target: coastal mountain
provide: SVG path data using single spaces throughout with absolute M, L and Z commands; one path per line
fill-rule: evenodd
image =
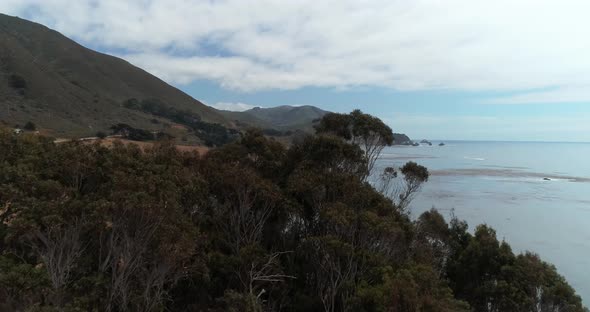
M 17 124 L 33 123 L 43 132 L 58 137 L 76 137 L 93 135 L 98 131 L 108 131 L 111 126 L 122 123 L 128 124 L 134 127 L 154 131 L 174 126 L 178 121 L 170 120 L 170 116 L 163 116 L 144 109 L 135 109 L 122 105 L 127 101 L 134 99 L 141 102 L 157 103 L 158 107 L 170 108 L 175 113 L 185 113 L 198 122 L 233 126 L 216 110 L 207 106 L 145 71 L 121 59 L 85 48 L 57 32 L 42 25 L 18 18 L 0 14 L 0 102 L 2 106 L 0 110 L 0 124 L 12 127 Z M 181 123 L 181 127 L 190 128 Z
M 0 117 L 0 126 L 35 129 L 43 134 L 59 138 L 75 138 L 99 136 L 109 134 L 122 134 L 132 140 L 151 140 L 161 137 L 174 138 L 184 144 L 218 146 L 231 141 L 237 137 L 238 131 L 251 127 L 262 128 L 267 135 L 281 137 L 287 142 L 302 132 L 314 133 L 313 123 L 330 112 L 311 106 L 281 106 L 269 108 L 257 107 L 243 112 L 221 111 L 208 106 L 143 70 L 119 58 L 88 49 L 61 34 L 42 25 L 16 17 L 0 14 Z M 410 139 L 402 134 L 395 144 L 402 144 Z
M 299 130 L 310 131 L 314 128 L 312 126 L 314 121 L 319 119 L 330 112 L 311 106 L 292 106 L 284 105 L 275 107 L 267 108 L 256 107 L 252 109 L 241 112 L 227 111 L 221 111 L 226 118 L 244 126 L 256 126 L 262 128 L 270 128 L 283 131 L 294 130 Z

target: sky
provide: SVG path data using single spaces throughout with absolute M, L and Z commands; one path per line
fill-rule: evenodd
M 395 132 L 403 132 L 415 139 L 444 139 L 590 142 L 590 18 L 590 1 L 584 0 L 484 0 L 365 0 L 361 1 L 335 0 L 125 0 L 0 0 L 0 12 L 28 19 L 55 29 L 86 47 L 123 58 L 157 76 L 203 102 L 214 107 L 233 110 L 284 105 L 312 105 L 335 112 L 348 112 L 356 108 L 379 117 L 390 125 Z

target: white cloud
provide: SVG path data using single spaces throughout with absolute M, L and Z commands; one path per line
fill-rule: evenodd
M 254 108 L 255 106 L 239 102 L 235 103 L 229 102 L 219 102 L 210 106 L 220 110 L 237 111 L 245 111 Z
M 498 102 L 534 102 L 554 96 L 549 102 L 560 102 L 562 97 L 577 101 L 590 101 L 590 59 L 586 56 L 590 48 L 590 20 L 586 17 L 590 9 L 590 2 L 583 0 L 496 0 L 426 0 L 310 1 L 235 0 L 217 1 L 175 0 L 98 1 L 40 0 L 4 0 L 0 5 L 0 11 L 18 15 L 26 15 L 83 42 L 99 44 L 106 51 L 128 51 L 120 55 L 170 82 L 185 83 L 198 79 L 213 80 L 228 88 L 249 91 L 265 89 L 294 89 L 309 86 L 344 88 L 358 86 L 378 86 L 402 90 L 447 89 L 475 91 L 516 91 L 553 88 L 553 94 L 542 93 L 498 99 Z

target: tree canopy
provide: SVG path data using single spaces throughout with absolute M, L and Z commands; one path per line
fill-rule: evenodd
M 531 253 L 515 255 L 507 244 L 497 240 L 494 230 L 483 224 L 470 233 L 466 223 L 453 218 L 448 222 L 434 209 L 412 220 L 398 202 L 365 181 L 368 158 L 366 150 L 351 138 L 365 135 L 362 130 L 338 137 L 322 130 L 288 147 L 266 137 L 258 130 L 249 130 L 238 141 L 216 148 L 204 156 L 180 152 L 166 141 L 158 144 L 144 151 L 133 145 L 114 144 L 111 148 L 74 142 L 56 144 L 43 137 L 0 130 L 0 310 L 13 311 L 436 311 L 440 312 L 473 311 L 585 311 L 580 298 L 554 268 Z M 410 162 L 399 169 L 401 179 L 412 185 L 428 181 L 427 169 Z M 321 124 L 331 123 L 332 115 Z M 386 134 L 379 142 L 388 143 Z
M 394 142 L 394 135 L 390 127 L 378 118 L 364 113 L 357 109 L 349 114 L 330 113 L 324 116 L 316 127 L 317 134 L 331 134 L 342 138 L 351 144 L 360 147 L 364 153 L 365 159 L 365 172 L 363 176 L 364 179 L 370 175 L 375 164 L 382 150 L 387 146 L 391 146 Z

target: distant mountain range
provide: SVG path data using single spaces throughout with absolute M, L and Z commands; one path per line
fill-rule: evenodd
M 235 136 L 239 130 L 249 127 L 263 128 L 270 135 L 287 136 L 295 132 L 313 132 L 313 123 L 329 112 L 313 106 L 281 106 L 270 108 L 257 107 L 243 112 L 221 111 L 208 106 L 143 70 L 119 58 L 97 52 L 84 47 L 57 32 L 42 25 L 18 18 L 0 14 L 0 125 L 11 127 L 32 123 L 44 134 L 62 138 L 94 136 L 98 132 L 109 133 L 114 129 L 137 134 L 142 137 L 150 137 L 151 133 L 174 137 L 191 144 L 222 144 Z

